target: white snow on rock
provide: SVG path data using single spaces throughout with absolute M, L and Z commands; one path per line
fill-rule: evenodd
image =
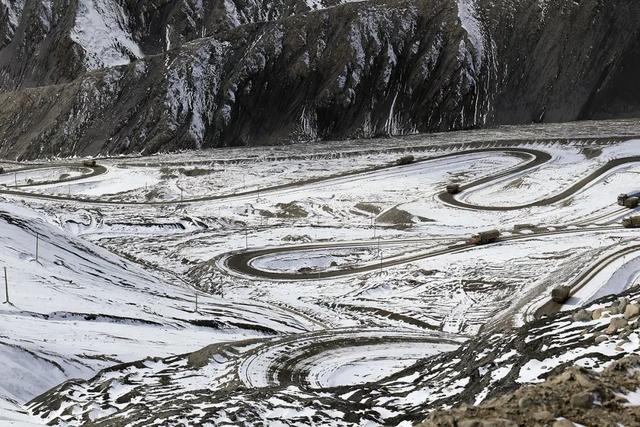
M 17 27 L 25 4 L 25 0 L 1 0 L 0 3 L 5 11 L 7 17 L 9 21 L 13 28 Z
M 4 274 L 2 267 L 7 268 L 9 302 L 0 305 L 0 422 L 4 412 L 20 419 L 13 404 L 24 402 L 70 378 L 89 378 L 99 370 L 117 363 L 139 360 L 151 355 L 173 355 L 196 350 L 215 342 L 266 336 L 250 325 L 266 326 L 274 331 L 308 330 L 308 326 L 296 325 L 290 312 L 283 312 L 283 317 L 273 323 L 262 315 L 273 319 L 273 309 L 242 304 L 236 313 L 235 303 L 204 295 L 199 296 L 199 312 L 194 312 L 194 291 L 149 273 L 133 263 L 118 257 L 90 243 L 73 238 L 31 210 L 0 202 L 0 273 L 2 283 L 1 302 L 5 302 Z M 196 326 L 192 322 L 209 322 L 214 326 Z M 38 255 L 36 259 L 36 239 L 38 243 Z M 234 326 L 239 319 L 243 326 Z
M 476 72 L 479 71 L 485 53 L 484 42 L 484 36 L 479 23 L 476 17 L 477 15 L 474 3 L 474 0 L 458 0 L 458 16 L 462 26 L 466 32 L 474 50 L 474 62 L 473 64 Z
M 130 32 L 128 17 L 124 12 L 121 6 L 112 0 L 79 0 L 74 29 L 71 33 L 71 39 L 79 45 L 85 51 L 85 66 L 90 70 L 128 64 L 133 60 L 143 58 L 143 53 Z

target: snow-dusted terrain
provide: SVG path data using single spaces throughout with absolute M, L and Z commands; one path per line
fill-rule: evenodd
M 367 425 L 417 422 L 432 408 L 467 401 L 480 402 L 499 389 L 539 380 L 554 368 L 578 361 L 586 366 L 596 351 L 598 367 L 616 355 L 637 350 L 637 335 L 630 334 L 624 345 L 587 342 L 589 335 L 574 335 L 570 311 L 633 288 L 640 273 L 638 231 L 620 224 L 635 211 L 615 204 L 618 193 L 638 193 L 640 139 L 551 138 L 546 140 L 491 138 L 482 132 L 454 134 L 449 144 L 419 136 L 345 148 L 335 145 L 254 149 L 251 153 L 229 150 L 132 158 L 98 158 L 95 168 L 71 161 L 30 165 L 6 162 L 0 180 L 0 267 L 6 266 L 9 302 L 0 306 L 0 422 L 65 425 L 128 423 L 132 425 L 176 425 L 277 423 Z M 497 243 L 479 246 L 466 242 L 470 234 L 494 228 L 502 233 Z M 573 295 L 562 307 L 550 304 L 550 290 L 561 283 L 573 287 Z M 444 194 L 446 184 L 460 182 L 463 192 L 454 196 Z M 461 17 L 472 40 L 474 23 Z M 595 330 L 609 322 L 603 318 L 588 325 Z M 416 161 L 398 164 L 398 158 L 411 155 Z

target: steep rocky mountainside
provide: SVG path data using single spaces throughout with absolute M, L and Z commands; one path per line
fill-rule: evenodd
M 363 137 L 470 128 L 499 124 L 634 116 L 640 113 L 639 55 L 640 4 L 621 0 L 568 2 L 561 0 L 390 0 L 356 2 L 345 0 L 276 0 L 265 2 L 250 0 L 154 0 L 143 2 L 119 0 L 22 0 L 0 4 L 0 132 L 0 156 L 26 158 L 73 155 L 141 152 L 235 145 L 269 144 L 308 140 Z

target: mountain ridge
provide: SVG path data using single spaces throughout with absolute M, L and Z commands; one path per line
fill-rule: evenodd
M 640 103 L 634 97 L 640 86 L 627 76 L 640 69 L 634 54 L 639 34 L 640 6 L 591 0 L 569 5 L 558 0 L 545 2 L 504 0 L 497 4 L 480 0 L 391 0 L 348 3 L 311 12 L 287 14 L 281 11 L 293 3 L 281 3 L 274 20 L 264 22 L 248 21 L 229 29 L 219 24 L 211 35 L 181 42 L 174 48 L 145 55 L 126 64 L 81 72 L 63 86 L 47 84 L 35 87 L 21 87 L 0 94 L 0 135 L 1 157 L 27 159 L 57 156 L 142 153 L 228 146 L 265 145 L 318 140 L 363 138 L 536 122 L 558 122 L 595 118 L 630 117 L 640 115 Z M 6 82 L 7 67 L 1 69 Z

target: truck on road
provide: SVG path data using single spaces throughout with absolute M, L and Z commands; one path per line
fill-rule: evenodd
M 639 228 L 640 226 L 640 215 L 635 215 L 637 216 L 632 216 L 624 218 L 622 221 L 622 225 L 626 228 Z
M 408 156 L 404 156 L 398 159 L 396 162 L 397 165 L 407 165 L 415 162 L 415 157 L 412 155 L 406 155 Z
M 620 194 L 619 194 L 617 198 L 617 204 L 621 206 L 625 206 L 625 200 L 629 198 L 628 194 L 624 193 Z
M 638 207 L 640 200 L 640 198 L 635 196 L 629 196 L 628 194 L 624 193 L 618 196 L 617 200 L 617 204 L 628 208 L 633 208 L 631 209 Z
M 628 197 L 624 202 L 624 206 L 628 208 L 634 209 L 634 208 L 638 207 L 640 200 L 638 197 Z
M 492 243 L 497 241 L 500 236 L 500 232 L 497 230 L 489 230 L 472 235 L 467 241 L 468 244 L 478 245 Z
M 461 191 L 460 186 L 460 184 L 455 183 L 451 183 L 446 186 L 446 192 L 450 194 L 457 194 Z

